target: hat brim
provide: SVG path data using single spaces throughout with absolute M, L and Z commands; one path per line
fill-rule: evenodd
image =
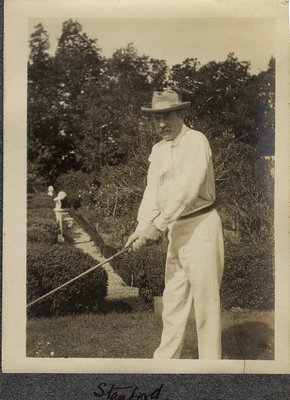
M 143 112 L 150 113 L 161 113 L 185 109 L 189 108 L 191 104 L 191 102 L 182 102 L 180 104 L 164 108 L 155 108 L 141 107 L 141 109 Z

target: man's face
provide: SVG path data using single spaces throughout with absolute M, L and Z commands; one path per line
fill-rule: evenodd
M 183 124 L 184 119 L 184 115 L 182 111 L 170 111 L 172 112 L 157 113 L 153 115 L 153 119 L 155 130 L 162 138 L 163 140 L 170 141 L 175 139 L 180 132 Z

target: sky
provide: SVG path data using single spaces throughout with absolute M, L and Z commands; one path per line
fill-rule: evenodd
M 187 58 L 196 58 L 203 64 L 212 61 L 224 61 L 230 52 L 234 52 L 239 61 L 251 61 L 250 73 L 255 74 L 266 69 L 271 56 L 275 56 L 275 23 L 273 18 L 193 18 L 189 19 L 183 18 L 130 18 L 74 18 L 69 16 L 65 18 L 44 18 L 38 19 L 34 18 L 29 20 L 29 36 L 34 30 L 35 25 L 41 21 L 49 35 L 52 55 L 57 45 L 57 40 L 61 34 L 63 22 L 70 18 L 79 22 L 90 38 L 97 39 L 97 44 L 102 50 L 102 55 L 109 58 L 115 50 L 126 46 L 132 41 L 140 56 L 145 54 L 151 57 L 166 60 L 169 67 L 175 64 L 180 64 Z

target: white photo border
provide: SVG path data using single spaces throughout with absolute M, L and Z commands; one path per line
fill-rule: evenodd
M 116 373 L 152 374 L 218 373 L 281 374 L 290 372 L 290 315 L 289 220 L 289 104 L 288 4 L 284 1 L 258 0 L 238 0 L 234 1 L 220 0 L 182 0 L 178 2 L 170 0 L 162 1 L 145 0 L 137 2 L 126 0 L 113 1 L 79 0 L 9 0 L 4 6 L 4 168 L 3 197 L 4 201 L 3 214 L 3 295 L 2 368 L 3 372 L 27 373 Z M 26 357 L 26 209 L 26 134 L 27 78 L 26 73 L 28 38 L 28 18 L 57 17 L 136 18 L 200 18 L 204 17 L 211 18 L 276 18 L 276 122 L 275 197 L 275 262 L 276 268 L 275 291 L 275 361 L 235 360 L 208 361 L 200 360 L 165 360 L 107 359 L 42 359 Z

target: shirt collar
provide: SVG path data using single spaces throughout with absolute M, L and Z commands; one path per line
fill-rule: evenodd
M 187 128 L 185 124 L 183 124 L 183 125 L 180 132 L 175 139 L 170 142 L 170 143 L 172 147 L 178 146 L 186 132 Z

